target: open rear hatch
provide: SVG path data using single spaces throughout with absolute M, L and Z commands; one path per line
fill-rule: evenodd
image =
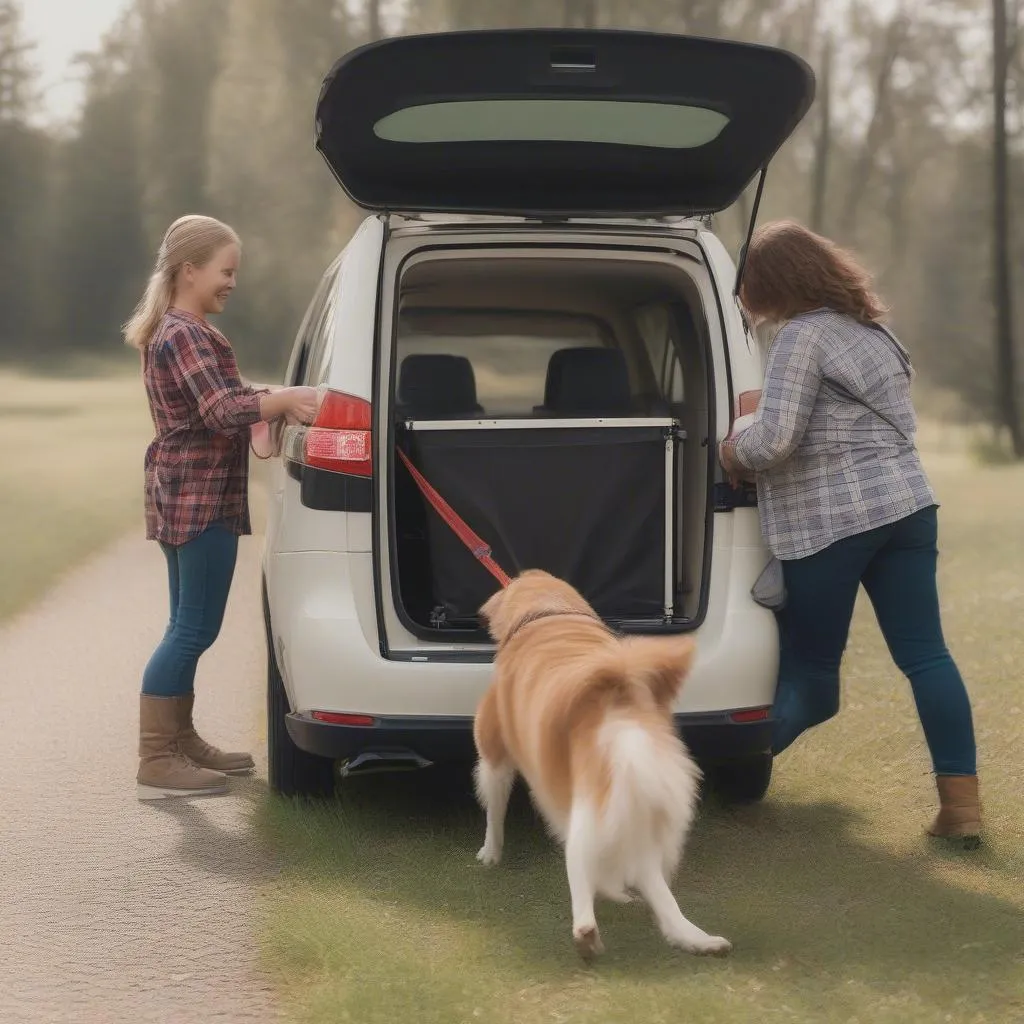
M 690 215 L 720 211 L 733 203 L 798 125 L 814 98 L 814 75 L 806 63 L 787 51 L 742 43 L 674 35 L 616 31 L 535 29 L 461 32 L 391 38 L 354 50 L 337 62 L 325 80 L 316 108 L 316 145 L 345 191 L 357 205 L 374 210 L 550 216 Z

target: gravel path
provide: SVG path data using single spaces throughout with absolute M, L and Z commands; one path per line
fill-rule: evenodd
M 245 537 L 222 635 L 199 669 L 196 718 L 200 731 L 220 746 L 251 749 L 259 762 L 255 778 L 232 780 L 230 796 L 139 804 L 135 792 L 139 678 L 147 657 L 164 629 L 167 603 L 164 561 L 156 545 L 133 537 L 119 542 L 73 574 L 36 607 L 0 631 L 0 794 L 0 1022 L 192 1023 L 278 1021 L 266 978 L 260 974 L 254 940 L 255 892 L 272 874 L 249 823 L 249 811 L 265 790 L 263 703 L 264 646 L 259 616 L 258 541 Z

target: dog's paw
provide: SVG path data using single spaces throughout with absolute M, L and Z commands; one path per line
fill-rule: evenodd
M 596 924 L 574 927 L 573 936 L 575 946 L 579 954 L 586 961 L 590 961 L 605 950 Z
M 498 864 L 501 859 L 501 851 L 489 847 L 485 845 L 478 852 L 476 856 L 477 860 L 486 866 L 493 866 Z
M 703 938 L 685 943 L 681 946 L 692 954 L 700 956 L 726 956 L 732 949 L 732 944 L 722 936 L 704 936 Z

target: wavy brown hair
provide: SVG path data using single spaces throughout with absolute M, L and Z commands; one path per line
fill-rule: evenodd
M 750 313 L 778 321 L 784 321 L 812 310 L 824 307 L 846 314 L 863 323 L 874 323 L 882 319 L 889 310 L 872 288 L 872 276 L 851 252 L 794 221 L 782 220 L 765 224 L 755 232 L 749 247 L 740 292 L 741 302 Z

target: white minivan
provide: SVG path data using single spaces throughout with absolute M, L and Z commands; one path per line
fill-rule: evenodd
M 397 37 L 350 52 L 328 74 L 316 109 L 316 144 L 343 189 L 368 215 L 322 278 L 298 332 L 285 383 L 317 385 L 325 395 L 313 426 L 287 428 L 272 466 L 263 572 L 268 661 L 269 771 L 272 788 L 283 794 L 325 795 L 340 776 L 471 759 L 473 712 L 490 679 L 494 649 L 476 613 L 499 584 L 488 564 L 510 574 L 538 566 L 574 583 L 611 626 L 624 633 L 694 632 L 700 653 L 675 710 L 682 736 L 726 799 L 760 799 L 771 780 L 770 726 L 779 649 L 774 615 L 751 599 L 751 587 L 768 562 L 751 487 L 731 488 L 717 464 L 717 442 L 729 433 L 741 395 L 760 389 L 763 362 L 735 299 L 737 269 L 709 222 L 759 176 L 811 105 L 815 79 L 804 61 L 780 49 L 676 35 L 592 30 L 509 30 Z

